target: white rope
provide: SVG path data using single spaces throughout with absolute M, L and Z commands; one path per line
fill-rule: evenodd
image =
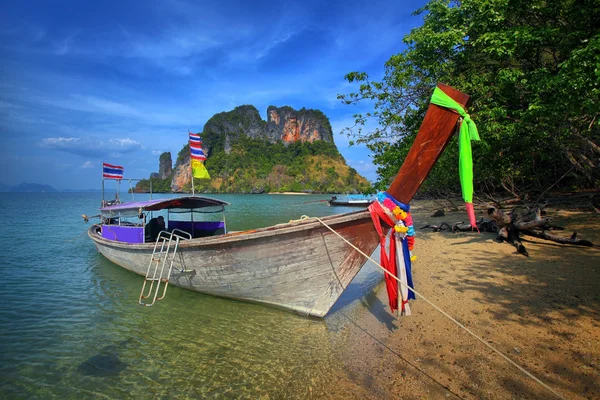
M 398 277 L 390 273 L 377 262 L 346 239 L 318 217 L 313 217 L 328 229 L 377 266 L 395 279 L 401 284 L 418 296 L 451 321 L 464 330 L 477 340 L 499 355 L 526 375 L 554 394 L 558 398 L 565 399 L 562 395 L 543 382 L 503 353 L 498 350 L 483 339 L 474 333 L 443 310 L 411 287 L 400 281 Z

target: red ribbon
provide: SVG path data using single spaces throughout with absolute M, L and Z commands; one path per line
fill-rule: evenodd
M 477 229 L 478 233 L 479 232 L 479 228 L 478 228 L 476 219 L 474 209 L 473 203 L 466 202 L 466 209 L 469 219 L 470 224 L 472 228 L 473 229 Z
M 396 280 L 391 274 L 397 277 L 396 254 L 396 249 L 395 230 L 391 230 L 389 246 L 390 250 L 390 254 L 386 254 L 386 244 L 385 242 L 386 236 L 382 228 L 381 220 L 391 227 L 395 225 L 393 219 L 389 216 L 378 202 L 373 202 L 368 208 L 376 230 L 380 238 L 380 261 L 385 270 L 389 272 L 384 274 L 389 302 L 390 307 L 392 312 L 398 309 L 398 285 Z

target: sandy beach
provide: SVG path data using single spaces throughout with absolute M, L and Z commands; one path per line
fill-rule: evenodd
M 414 267 L 415 288 L 474 332 L 568 399 L 600 398 L 600 246 L 600 215 L 590 212 L 548 210 L 555 223 L 568 227 L 561 235 L 569 236 L 574 229 L 580 236 L 597 244 L 594 248 L 561 245 L 532 238 L 525 242 L 530 258 L 518 254 L 513 246 L 495 241 L 492 233 L 434 233 L 419 228 L 429 223 L 454 222 L 466 220 L 464 213 L 451 213 L 441 218 L 431 218 L 432 206 L 417 202 L 413 207 L 417 230 L 416 254 L 418 259 Z M 467 334 L 423 301 L 412 301 L 412 315 L 396 319 L 389 311 L 385 289 L 381 284 L 375 295 L 364 299 L 367 307 L 358 307 L 345 315 L 352 321 L 345 329 L 343 360 L 347 376 L 339 378 L 348 384 L 334 383 L 331 390 L 332 398 L 414 399 L 427 398 L 505 399 L 510 398 L 552 399 L 554 395 Z

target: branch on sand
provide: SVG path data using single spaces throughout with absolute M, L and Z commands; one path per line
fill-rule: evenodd
M 504 211 L 490 206 L 487 211 L 490 220 L 484 220 L 483 218 L 477 223 L 477 227 L 480 232 L 490 232 L 497 233 L 496 240 L 506 242 L 513 245 L 521 255 L 529 256 L 527 250 L 521 241 L 521 234 L 538 238 L 562 244 L 592 247 L 593 243 L 587 240 L 577 239 L 577 232 L 573 232 L 572 237 L 562 237 L 548 233 L 548 231 L 557 230 L 564 230 L 564 227 L 551 224 L 551 218 L 545 217 L 545 212 L 538 208 L 528 208 L 522 211 L 516 209 L 509 211 Z M 431 228 L 435 232 L 446 230 L 455 232 L 473 231 L 469 223 L 459 222 L 451 225 L 447 223 L 443 222 L 439 225 L 425 225 L 421 229 Z

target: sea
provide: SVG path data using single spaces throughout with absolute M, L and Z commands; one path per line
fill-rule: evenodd
M 114 399 L 131 398 L 239 398 L 298 399 L 326 397 L 332 381 L 343 375 L 344 329 L 350 322 L 347 316 L 365 307 L 364 297 L 372 296 L 383 275 L 370 262 L 364 267 L 324 319 L 313 319 L 265 306 L 209 296 L 169 286 L 166 298 L 152 307 L 139 306 L 138 300 L 143 278 L 112 263 L 100 254 L 85 233 L 89 226 L 81 215 L 97 215 L 102 193 L 0 193 L 0 399 L 102 398 Z M 321 216 L 352 211 L 348 208 L 327 206 L 327 195 L 256 195 L 225 194 L 214 196 L 232 204 L 225 209 L 228 230 L 242 230 L 263 227 L 307 216 Z M 136 195 L 134 200 L 146 200 L 148 195 Z M 121 194 L 122 200 L 128 200 L 132 194 Z M 155 194 L 153 198 L 173 196 Z

